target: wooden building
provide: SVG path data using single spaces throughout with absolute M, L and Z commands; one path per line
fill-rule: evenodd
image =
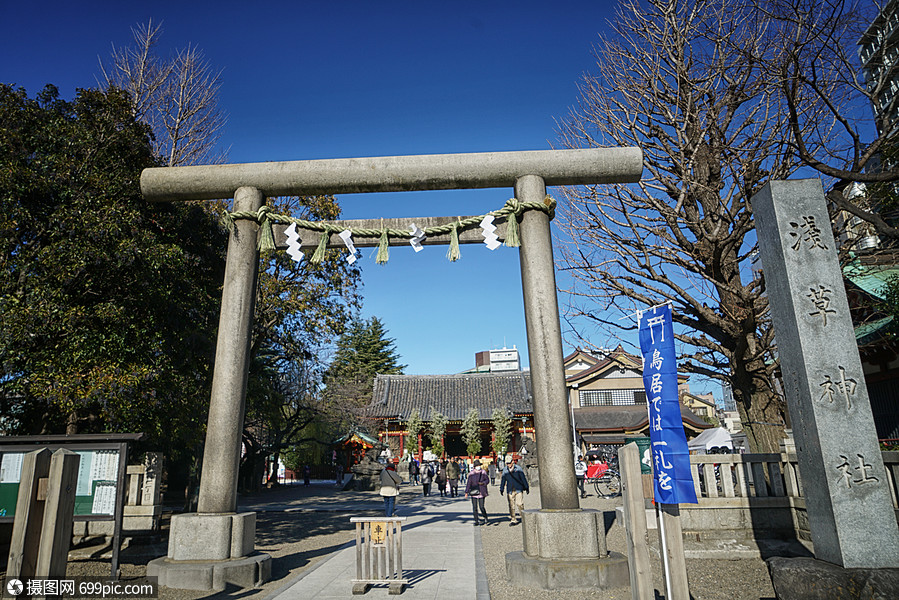
M 349 470 L 351 466 L 360 462 L 366 451 L 374 446 L 378 440 L 367 434 L 358 430 L 354 430 L 334 440 L 331 444 L 331 448 L 333 452 L 332 457 L 335 463 L 343 466 L 345 473 Z
M 681 402 L 695 414 L 701 418 L 710 419 L 717 419 L 716 413 L 717 409 L 713 398 L 710 394 L 698 395 L 683 391 L 680 395 Z
M 414 410 L 418 410 L 420 418 L 427 425 L 410 451 L 417 457 L 429 446 L 427 438 L 428 426 L 435 412 L 442 414 L 448 421 L 444 444 L 446 455 L 462 457 L 468 454 L 461 436 L 462 423 L 472 407 L 478 410 L 481 429 L 481 455 L 490 455 L 493 430 L 492 416 L 495 409 L 503 410 L 512 420 L 512 436 L 506 452 L 518 452 L 523 434 L 534 438 L 532 398 L 530 376 L 527 372 L 514 371 L 503 373 L 476 373 L 453 375 L 378 375 L 375 380 L 370 414 L 378 423 L 379 439 L 387 443 L 394 456 L 401 457 L 406 449 L 406 422 Z
M 620 345 L 615 349 L 595 354 L 579 348 L 563 359 L 576 442 L 584 453 L 594 450 L 611 453 L 624 443 L 627 436 L 649 436 L 649 424 L 647 400 L 642 377 L 642 357 L 627 353 Z M 686 434 L 689 439 L 712 426 L 681 404 L 681 411 Z M 679 389 L 683 392 L 688 392 L 685 376 L 679 376 Z

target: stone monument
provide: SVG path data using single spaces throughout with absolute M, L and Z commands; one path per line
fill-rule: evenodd
M 797 456 L 808 510 L 808 518 L 816 558 L 847 569 L 856 568 L 878 569 L 899 567 L 899 533 L 875 428 L 837 253 L 821 183 L 816 179 L 771 182 L 752 198 L 767 292 L 769 297 L 789 411 L 791 416 Z
M 386 448 L 385 444 L 378 442 L 371 448 L 366 451 L 361 461 L 350 468 L 354 475 L 354 489 L 357 491 L 367 491 L 378 490 L 380 487 L 380 473 L 384 466 L 378 461 L 378 457 Z

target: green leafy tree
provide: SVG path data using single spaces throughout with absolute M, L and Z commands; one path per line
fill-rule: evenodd
M 417 409 L 413 409 L 406 422 L 406 441 L 405 445 L 410 448 L 413 453 L 417 452 L 418 446 L 418 437 L 420 433 L 424 428 L 424 423 L 421 418 L 419 410 Z
M 329 401 L 342 407 L 348 425 L 362 425 L 365 421 L 365 409 L 371 402 L 374 379 L 377 374 L 401 374 L 406 366 L 399 363 L 399 355 L 395 348 L 395 341 L 389 338 L 382 322 L 375 316 L 369 320 L 356 319 L 349 324 L 345 333 L 340 337 L 335 354 L 324 376 L 325 394 Z
M 429 438 L 431 443 L 430 449 L 437 457 L 442 457 L 445 450 L 443 442 L 447 427 L 448 422 L 446 416 L 430 407 L 429 413 L 431 417 Z
M 217 221 L 201 208 L 190 204 L 147 204 L 142 198 L 138 185 L 141 169 L 156 166 L 147 127 L 134 119 L 129 97 L 121 91 L 78 90 L 74 101 L 63 101 L 51 85 L 31 100 L 23 89 L 0 84 L 0 401 L 6 433 L 74 433 L 110 431 L 144 431 L 152 444 L 177 462 L 198 449 L 204 432 L 226 236 Z
M 498 455 L 502 455 L 508 447 L 511 436 L 512 423 L 510 418 L 505 411 L 498 409 L 494 409 L 492 416 L 492 422 L 494 431 L 494 435 L 492 443 L 492 449 Z
M 475 408 L 471 408 L 462 424 L 461 432 L 463 441 L 466 447 L 467 455 L 472 456 L 480 454 L 482 442 L 481 441 L 481 432 L 479 416 L 479 411 Z
M 718 418 L 714 416 L 704 415 L 700 415 L 701 419 L 714 427 L 720 426 L 720 422 Z
M 278 457 L 283 450 L 294 447 L 311 448 L 329 442 L 354 413 L 345 409 L 334 396 L 324 394 L 322 387 L 324 372 L 323 348 L 343 332 L 359 307 L 358 285 L 360 272 L 357 266 L 348 265 L 338 251 L 329 251 L 319 265 L 305 260 L 298 264 L 283 252 L 274 252 L 262 258 L 258 285 L 253 332 L 244 437 L 245 450 L 241 465 L 243 486 L 252 491 L 262 479 L 255 475 L 266 457 Z M 275 198 L 267 200 L 273 211 L 308 220 L 333 220 L 340 216 L 340 208 L 333 196 Z

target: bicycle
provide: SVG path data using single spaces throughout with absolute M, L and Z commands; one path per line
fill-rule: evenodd
M 591 465 L 588 469 L 586 480 L 587 483 L 592 483 L 595 491 L 598 497 L 608 498 L 620 495 L 621 487 L 620 474 L 613 469 L 608 468 L 601 472 L 598 465 Z

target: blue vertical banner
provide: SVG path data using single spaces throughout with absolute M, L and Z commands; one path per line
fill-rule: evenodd
M 639 314 L 639 335 L 644 364 L 643 369 L 644 386 L 649 404 L 650 440 L 656 502 L 667 504 L 697 503 L 696 495 L 690 467 L 689 454 L 678 397 L 677 369 L 671 310 L 670 305 L 666 304 Z

